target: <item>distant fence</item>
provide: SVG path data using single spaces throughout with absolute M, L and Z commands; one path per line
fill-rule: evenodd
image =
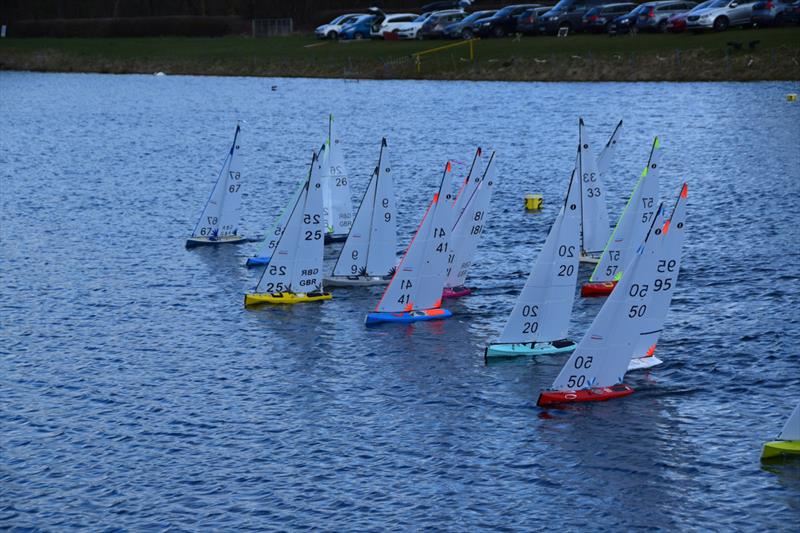
M 293 18 L 277 18 L 275 19 L 252 19 L 252 37 L 261 37 L 288 36 L 293 32 Z

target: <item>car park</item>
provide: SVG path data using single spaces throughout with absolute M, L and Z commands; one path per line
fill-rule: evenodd
M 499 10 L 492 16 L 484 19 L 480 19 L 473 27 L 476 34 L 482 37 L 502 37 L 517 32 L 517 16 L 529 8 L 542 7 L 541 4 L 519 4 L 507 6 Z
M 315 35 L 317 38 L 328 39 L 336 39 L 338 38 L 343 26 L 356 20 L 356 19 L 363 14 L 353 14 L 352 13 L 338 16 L 329 23 L 318 26 L 315 30 Z
M 559 30 L 566 29 L 569 34 L 580 27 L 582 17 L 592 8 L 608 3 L 608 0 L 561 0 L 549 11 L 541 16 L 539 29 L 540 33 L 553 35 L 559 32 Z
M 517 31 L 526 35 L 535 35 L 539 33 L 540 17 L 551 9 L 551 6 L 541 6 L 543 7 L 530 8 L 517 16 Z
M 638 31 L 665 32 L 667 28 L 668 20 L 670 16 L 690 10 L 697 5 L 696 3 L 682 0 L 674 1 L 651 2 L 644 5 L 648 6 L 638 16 L 635 26 Z
M 800 24 L 800 0 L 795 0 L 784 13 L 784 19 L 787 24 Z
M 376 19 L 376 15 L 368 14 L 364 14 L 352 21 L 342 27 L 339 37 L 346 40 L 358 40 L 368 38 L 371 32 L 373 23 Z
M 472 24 L 481 19 L 487 18 L 493 15 L 497 11 L 493 10 L 484 10 L 469 14 L 464 18 L 459 21 L 446 26 L 444 32 L 446 37 L 451 38 L 456 38 L 469 39 L 474 37 L 474 32 L 472 29 Z
M 613 3 L 594 7 L 588 10 L 581 19 L 580 31 L 595 33 L 607 33 L 614 19 L 631 11 L 637 5 L 632 3 Z
M 397 27 L 394 32 L 399 39 L 416 39 L 421 37 L 420 30 L 424 22 L 435 12 L 424 12 L 413 20 Z
M 752 14 L 756 0 L 715 0 L 711 5 L 687 17 L 686 25 L 688 30 L 699 31 L 709 29 L 716 31 L 723 31 L 732 26 L 747 26 L 752 25 L 753 19 Z
M 644 10 L 648 8 L 646 4 L 641 4 L 629 12 L 614 19 L 608 27 L 609 34 L 627 34 L 634 30 L 636 21 L 640 13 L 644 12 Z

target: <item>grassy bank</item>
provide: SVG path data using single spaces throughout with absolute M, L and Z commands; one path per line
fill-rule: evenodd
M 474 43 L 474 60 L 469 60 L 468 47 L 461 46 L 422 56 L 418 64 L 412 54 L 452 42 L 448 41 L 387 42 L 383 41 L 324 42 L 305 36 L 260 39 L 238 38 L 10 39 L 0 40 L 0 68 L 7 70 L 124 73 L 151 73 L 161 71 L 171 74 L 331 77 L 388 79 L 403 78 L 490 80 L 589 81 L 637 81 L 641 80 L 688 81 L 717 80 L 800 80 L 800 27 L 754 30 L 735 30 L 722 33 L 620 36 L 577 35 L 562 39 L 551 37 L 531 37 L 482 40 Z M 728 42 L 743 43 L 742 50 L 734 50 Z M 751 51 L 748 44 L 752 41 L 759 41 Z

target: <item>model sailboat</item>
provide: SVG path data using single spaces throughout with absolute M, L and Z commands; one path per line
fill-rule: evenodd
M 581 254 L 580 261 L 596 263 L 608 239 L 610 233 L 609 222 L 605 198 L 605 191 L 602 184 L 601 173 L 598 167 L 596 153 L 586 135 L 584 123 L 582 117 L 579 121 L 579 151 L 577 161 L 577 174 L 579 178 L 580 191 L 581 237 Z
M 634 390 L 622 382 L 632 356 L 640 323 L 644 321 L 652 294 L 647 281 L 655 271 L 655 254 L 660 244 L 661 228 L 652 229 L 628 267 L 626 274 L 609 297 L 555 380 L 550 390 L 541 392 L 537 404 L 542 407 L 560 403 L 600 401 L 632 394 Z
M 449 311 L 441 308 L 442 293 L 446 276 L 445 272 L 448 254 L 448 236 L 452 223 L 451 217 L 452 207 L 449 203 L 453 196 L 442 194 L 447 175 L 451 169 L 451 165 L 448 161 L 437 191 L 429 205 L 418 228 L 375 310 L 367 315 L 365 324 L 370 325 L 385 322 L 399 322 L 406 323 L 427 320 L 445 319 L 453 314 Z
M 322 171 L 320 160 L 324 158 L 325 146 L 323 146 L 319 156 L 313 155 L 308 177 L 276 246 L 268 266 L 266 266 L 254 293 L 245 294 L 245 306 L 264 304 L 292 304 L 331 299 L 331 295 L 323 291 L 322 279 L 324 234 L 322 212 L 322 195 L 320 178 Z
M 495 161 L 493 152 L 490 157 L 483 175 L 469 180 L 469 176 L 456 200 L 453 213 L 455 220 L 449 241 L 451 249 L 448 256 L 445 285 L 442 297 L 447 298 L 455 298 L 470 295 L 473 290 L 465 286 L 467 275 L 487 221 L 490 202 L 495 179 Z M 463 207 L 459 205 L 459 199 L 463 196 L 467 198 L 462 202 Z
M 577 182 L 577 173 L 573 170 L 564 203 L 533 266 L 532 270 L 497 343 L 490 344 L 485 351 L 486 362 L 493 358 L 507 358 L 528 355 L 541 355 L 568 352 L 575 348 L 575 343 L 566 339 L 571 314 L 574 301 L 579 262 L 580 188 Z
M 237 123 L 233 142 L 223 165 L 211 194 L 191 235 L 186 244 L 186 249 L 206 245 L 231 244 L 239 244 L 248 240 L 243 236 L 239 234 L 242 177 L 240 169 L 239 154 L 240 127 Z
M 800 404 L 799 402 L 785 424 L 776 441 L 765 443 L 760 460 L 767 460 L 786 455 L 800 455 Z
M 341 145 L 332 113 L 329 117 L 329 128 L 325 154 L 322 166 L 324 170 L 322 178 L 324 215 L 325 219 L 325 243 L 343 241 L 345 240 L 353 221 L 353 212 L 351 192 L 348 182 L 348 175 L 341 149 Z
M 387 144 L 385 137 L 382 141 L 377 165 L 374 171 L 342 250 L 333 269 L 333 275 L 325 278 L 325 283 L 331 286 L 387 285 L 395 272 L 397 243 L 395 197 Z
M 608 295 L 621 277 L 626 266 L 652 224 L 656 209 L 660 202 L 658 178 L 660 167 L 661 150 L 659 141 L 657 136 L 653 143 L 648 163 L 637 182 L 625 207 L 612 233 L 588 282 L 581 287 L 581 295 L 587 297 Z
M 683 184 L 669 220 L 656 222 L 663 227 L 662 245 L 656 259 L 655 277 L 651 281 L 652 300 L 649 305 L 646 319 L 640 323 L 639 336 L 636 341 L 632 360 L 629 364 L 629 370 L 649 368 L 661 364 L 661 360 L 654 355 L 656 345 L 663 327 L 677 283 L 680 268 L 683 242 L 685 237 L 686 207 L 688 192 L 687 184 Z

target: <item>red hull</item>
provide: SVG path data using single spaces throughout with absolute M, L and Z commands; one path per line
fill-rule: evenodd
M 627 396 L 633 393 L 634 389 L 624 384 L 620 384 L 609 387 L 597 388 L 574 391 L 545 391 L 541 392 L 537 402 L 538 407 L 544 407 L 557 404 L 605 401 L 616 398 Z
M 617 283 L 615 280 L 611 282 L 587 283 L 581 286 L 581 297 L 596 297 L 609 295 L 613 290 Z
M 442 298 L 458 298 L 469 295 L 473 292 L 470 288 L 464 287 L 449 288 L 445 287 L 443 291 Z

